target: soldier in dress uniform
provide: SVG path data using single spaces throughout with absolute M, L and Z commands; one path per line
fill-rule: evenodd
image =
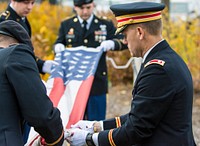
M 98 122 L 90 121 L 80 121 L 71 127 L 75 127 L 70 131 L 74 134 L 68 139 L 72 146 L 79 144 L 79 146 L 86 144 L 89 146 L 156 146 L 195 146 L 195 144 L 192 129 L 192 114 L 193 92 L 193 85 L 191 73 L 183 60 L 170 46 L 162 36 L 162 26 L 161 13 L 165 6 L 165 4 L 149 2 L 134 2 L 136 3 L 120 4 L 111 6 L 111 9 L 114 13 L 118 22 L 117 34 L 121 32 L 125 35 L 124 41 L 128 46 L 130 53 L 135 57 L 143 57 L 142 64 L 139 74 L 136 79 L 133 91 L 132 92 L 132 100 L 130 112 L 122 116 Z
M 69 19 L 63 21 L 60 26 L 59 33 L 58 37 L 55 43 L 54 51 L 57 53 L 63 50 L 67 47 L 67 48 L 81 46 L 91 47 L 96 48 L 99 46 L 104 49 L 104 52 L 100 59 L 95 76 L 93 84 L 91 90 L 85 114 L 85 119 L 92 120 L 101 120 L 105 119 L 106 113 L 106 94 L 108 91 L 107 64 L 106 66 L 106 51 L 111 50 L 120 50 L 127 49 L 127 46 L 122 44 L 120 40 L 123 36 L 121 35 L 116 36 L 115 33 L 116 29 L 111 21 L 96 17 L 93 13 L 95 6 L 93 0 L 74 0 L 74 9 L 77 15 Z
M 31 38 L 31 27 L 29 22 L 27 18 L 27 16 L 31 11 L 34 5 L 35 1 L 36 0 L 11 0 L 11 1 L 8 5 L 7 9 L 0 15 L 0 22 L 7 20 L 13 20 L 17 22 L 23 26 L 28 33 Z M 50 60 L 45 60 L 47 61 L 42 60 L 37 57 L 36 56 L 36 60 L 38 68 L 40 72 L 40 73 L 44 74 L 45 73 L 51 73 L 51 68 L 52 66 L 58 64 L 54 61 Z
M 31 38 L 31 27 L 29 22 L 27 18 L 27 16 L 31 11 L 34 5 L 35 1 L 36 0 L 11 0 L 11 1 L 8 5 L 7 9 L 0 15 L 0 22 L 8 20 L 13 20 L 17 22 L 23 26 L 28 33 Z M 39 69 L 39 73 L 43 74 L 47 73 L 51 73 L 51 68 L 52 66 L 57 64 L 55 61 L 51 60 L 45 60 L 47 61 L 42 60 L 37 57 L 36 56 L 36 61 L 38 69 Z M 30 127 L 29 126 L 25 124 L 25 133 L 24 141 L 26 142 L 27 140 Z
M 46 94 L 46 89 L 40 78 L 38 69 L 35 61 L 34 50 L 29 36 L 25 29 L 18 23 L 12 20 L 8 20 L 0 23 L 0 83 L 0 100 L 1 98 L 0 107 L 0 146 L 24 146 L 23 135 L 23 127 L 25 119 L 45 140 L 47 145 L 62 146 L 64 139 L 64 130 L 60 116 L 60 112 L 57 108 L 53 107 L 52 102 Z

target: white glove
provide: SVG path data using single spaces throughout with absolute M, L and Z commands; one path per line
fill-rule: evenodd
M 74 129 L 70 129 L 71 136 L 67 138 L 67 140 L 70 144 L 72 146 L 82 146 L 86 145 L 86 137 L 89 132 L 87 131 L 76 128 L 72 128 Z
M 64 139 L 66 139 L 72 135 L 73 134 L 69 131 L 71 130 L 65 130 L 64 133 Z
M 103 41 L 100 45 L 100 47 L 104 50 L 102 51 L 106 52 L 110 50 L 114 50 L 114 41 L 110 40 L 107 40 Z
M 85 120 L 81 120 L 76 123 L 77 124 L 71 125 L 71 128 L 77 128 L 87 131 L 91 133 L 94 133 L 93 126 L 93 124 L 97 121 L 89 121 Z
M 65 50 L 65 46 L 61 43 L 57 43 L 56 45 L 55 43 L 54 49 L 55 53 L 59 53 Z
M 60 65 L 58 63 L 52 60 L 46 60 L 43 65 L 42 70 L 44 73 L 49 73 L 50 75 L 51 71 L 51 68 L 55 65 Z

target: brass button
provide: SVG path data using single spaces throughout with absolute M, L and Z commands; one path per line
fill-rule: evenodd
M 78 18 L 74 18 L 73 21 L 76 22 L 78 21 Z
M 88 40 L 86 39 L 84 39 L 84 43 L 88 43 Z

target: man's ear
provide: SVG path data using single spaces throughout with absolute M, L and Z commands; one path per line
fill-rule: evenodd
M 144 33 L 145 33 L 142 27 L 137 27 L 137 35 L 138 35 L 140 40 L 142 40 L 144 37 Z

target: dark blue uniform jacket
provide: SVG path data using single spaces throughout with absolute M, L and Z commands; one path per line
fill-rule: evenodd
M 133 96 L 130 112 L 126 115 L 120 117 L 121 127 L 116 128 L 117 125 L 119 126 L 119 120 L 117 123 L 115 119 L 112 119 L 104 121 L 104 129 L 110 129 L 115 128 L 109 136 L 110 130 L 106 130 L 99 133 L 99 146 L 109 146 L 112 139 L 116 146 L 195 146 L 192 129 L 192 114 L 193 92 L 193 84 L 190 72 L 187 66 L 184 62 L 174 50 L 172 50 L 168 43 L 164 40 L 154 47 L 148 55 L 144 62 L 138 75 L 136 81 L 132 94 Z

